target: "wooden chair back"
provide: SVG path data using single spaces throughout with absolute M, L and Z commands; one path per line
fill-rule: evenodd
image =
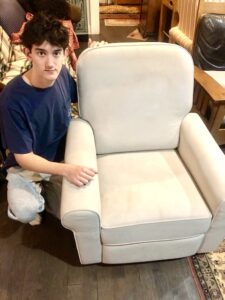
M 190 52 L 192 52 L 194 38 L 199 18 L 204 14 L 209 13 L 221 13 L 221 14 L 225 13 L 225 0 L 177 0 L 176 5 L 174 9 L 174 15 L 176 16 L 173 18 L 178 20 L 177 25 L 170 29 L 169 33 L 170 37 L 170 42 L 179 44 L 185 48 Z

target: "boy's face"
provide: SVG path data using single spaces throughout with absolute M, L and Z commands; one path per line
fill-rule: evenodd
M 62 66 L 64 62 L 65 55 L 65 51 L 60 47 L 51 45 L 49 42 L 45 41 L 40 45 L 33 45 L 31 51 L 25 49 L 27 56 L 32 63 L 32 77 L 39 87 L 51 86 L 57 78 L 61 70 Z

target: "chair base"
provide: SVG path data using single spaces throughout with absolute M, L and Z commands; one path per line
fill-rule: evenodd
M 103 245 L 102 262 L 106 264 L 117 264 L 132 263 L 148 261 L 166 260 L 190 256 L 195 254 L 199 249 L 204 238 L 204 234 L 198 236 L 176 240 L 152 241 L 148 243 L 144 243 L 125 245 Z

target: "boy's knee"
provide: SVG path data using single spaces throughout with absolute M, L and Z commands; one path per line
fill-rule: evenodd
M 45 203 L 44 199 L 41 195 L 39 185 L 37 185 L 16 174 L 10 174 L 7 176 L 8 182 L 8 190 L 7 194 L 8 202 L 9 206 L 8 215 L 11 219 L 17 220 L 23 223 L 28 223 L 34 219 L 38 213 L 44 210 Z
M 33 207 L 23 205 L 22 207 L 16 209 L 16 211 L 14 207 L 14 210 L 9 207 L 8 212 L 8 216 L 12 219 L 19 221 L 23 223 L 28 223 L 34 219 L 39 211 L 38 209 L 32 208 Z

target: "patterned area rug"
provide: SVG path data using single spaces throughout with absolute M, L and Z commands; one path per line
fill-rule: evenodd
M 213 252 L 205 254 L 198 254 L 188 258 L 189 263 L 198 291 L 199 291 L 200 299 L 213 300 L 219 300 L 225 299 L 225 239 L 216 252 Z
M 106 19 L 104 20 L 105 26 L 137 26 L 139 24 L 139 20 L 137 19 Z
M 108 14 L 117 13 L 134 14 L 139 14 L 140 12 L 140 6 L 129 6 L 113 5 L 110 5 L 106 6 L 101 6 L 99 7 L 100 13 Z

